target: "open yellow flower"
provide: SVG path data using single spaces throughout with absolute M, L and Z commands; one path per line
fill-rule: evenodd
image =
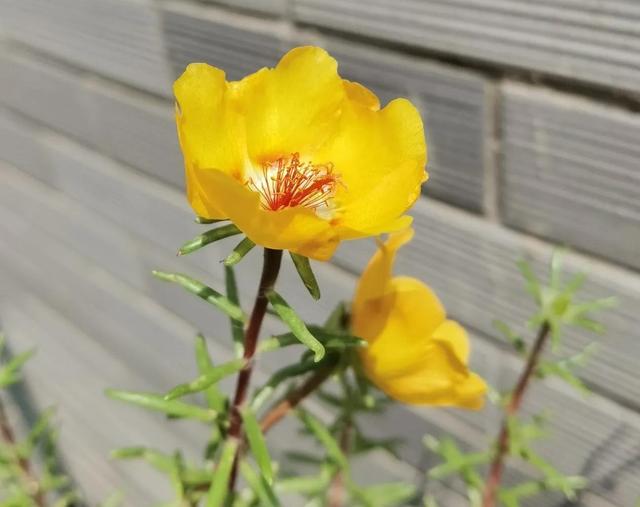
M 478 409 L 483 406 L 486 386 L 483 380 L 468 369 L 469 344 L 465 330 L 457 322 L 446 319 L 445 309 L 433 291 L 419 280 L 408 277 L 391 277 L 396 251 L 413 237 L 413 229 L 407 229 L 391 235 L 372 258 L 359 281 L 352 308 L 352 333 L 368 341 L 368 347 L 361 349 L 360 356 L 365 373 L 375 385 L 391 397 L 403 402 L 412 404 L 441 405 Z
M 197 215 L 212 219 L 230 219 L 255 243 L 273 249 L 284 249 L 320 260 L 329 259 L 340 241 L 379 234 L 407 227 L 412 219 L 403 215 L 419 195 L 421 183 L 425 180 L 426 148 L 421 117 L 413 105 L 405 99 L 395 99 L 382 109 L 376 96 L 363 86 L 339 78 L 336 61 L 319 47 L 299 47 L 288 52 L 273 69 L 264 68 L 238 82 L 226 82 L 224 71 L 205 64 L 190 64 L 174 86 L 178 134 L 184 158 L 188 199 Z

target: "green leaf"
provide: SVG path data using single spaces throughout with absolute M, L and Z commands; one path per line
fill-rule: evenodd
M 195 348 L 196 362 L 199 374 L 204 375 L 211 370 L 214 366 L 211 360 L 208 350 L 206 340 L 202 334 L 197 334 L 195 342 Z M 214 383 L 205 389 L 204 393 L 208 406 L 216 412 L 221 413 L 225 411 L 225 397 Z
M 265 480 L 271 485 L 273 481 L 272 461 L 269 454 L 265 439 L 255 415 L 253 411 L 249 408 L 245 408 L 241 413 L 243 421 L 245 433 L 252 453 L 256 461 Z
M 327 469 L 323 468 L 320 474 L 312 476 L 303 476 L 279 479 L 275 487 L 277 491 L 285 493 L 298 493 L 306 495 L 315 495 L 325 491 L 328 487 L 332 478 L 332 474 L 328 473 Z
M 269 483 L 266 481 L 264 476 L 258 476 L 250 465 L 245 460 L 241 461 L 239 466 L 241 474 L 247 483 L 257 496 L 260 502 L 260 507 L 279 507 L 280 504 Z
M 539 282 L 530 265 L 525 259 L 518 261 L 517 264 L 525 280 L 527 290 L 534 299 L 536 303 L 540 304 L 542 301 L 542 291 Z
M 368 346 L 368 342 L 361 338 L 348 334 L 331 332 L 317 325 L 308 325 L 308 329 L 327 349 L 342 350 L 355 347 L 364 347 Z
M 247 318 L 240 307 L 230 299 L 211 288 L 194 279 L 183 274 L 175 273 L 169 273 L 158 271 L 153 271 L 153 275 L 161 280 L 176 283 L 189 292 L 196 295 L 219 309 L 233 319 L 243 322 Z
M 267 298 L 280 317 L 298 339 L 310 349 L 314 354 L 314 360 L 317 362 L 321 360 L 325 354 L 324 346 L 310 333 L 304 322 L 279 294 L 272 290 L 267 292 Z
M 178 255 L 185 255 L 196 251 L 213 242 L 242 233 L 234 224 L 229 224 L 227 225 L 210 230 L 200 235 L 186 243 L 178 250 Z
M 226 441 L 222 450 L 221 455 L 214 473 L 210 488 L 207 495 L 206 503 L 206 507 L 222 507 L 226 499 L 228 491 L 228 485 L 239 443 L 238 439 L 230 438 Z
M 255 243 L 246 236 L 233 250 L 229 255 L 225 258 L 224 263 L 225 266 L 234 266 L 239 262 L 255 247 Z
M 314 361 L 307 360 L 294 363 L 275 372 L 270 378 L 255 394 L 251 403 L 251 406 L 254 411 L 258 410 L 272 394 L 280 383 L 289 378 L 307 373 L 320 367 L 325 367 L 324 364 L 320 365 Z
M 348 461 L 341 449 L 338 443 L 329 432 L 327 425 L 323 423 L 314 416 L 306 411 L 298 409 L 298 413 L 299 417 L 305 426 L 316 438 L 323 446 L 325 449 L 329 458 L 338 466 L 342 469 L 348 468 Z
M 230 323 L 231 327 L 232 338 L 234 345 L 235 352 L 237 357 L 242 357 L 244 352 L 244 331 L 243 320 L 237 319 L 231 317 Z M 225 289 L 227 297 L 232 303 L 238 307 L 240 306 L 237 284 L 233 267 L 229 266 L 225 266 Z
M 0 371 L 0 388 L 2 388 L 15 383 L 19 381 L 21 370 L 25 363 L 35 354 L 35 350 L 34 349 L 15 355 Z
M 321 296 L 320 290 L 315 276 L 311 267 L 309 259 L 304 256 L 290 252 L 291 258 L 299 275 L 305 286 L 314 300 L 319 300 Z
M 238 358 L 216 367 L 211 367 L 208 371 L 189 383 L 182 384 L 170 390 L 164 397 L 165 400 L 173 400 L 180 397 L 205 390 L 222 379 L 239 371 L 247 364 L 245 358 Z
M 167 400 L 163 397 L 155 394 L 125 391 L 113 389 L 108 389 L 105 394 L 111 398 L 140 406 L 152 410 L 165 413 L 165 414 L 176 417 L 183 417 L 198 420 L 205 422 L 211 422 L 215 420 L 217 416 L 216 412 L 210 409 L 206 409 L 195 405 L 189 404 L 176 400 Z
M 389 507 L 401 505 L 407 505 L 410 500 L 415 497 L 417 491 L 414 485 L 399 482 L 394 483 L 380 484 L 364 488 L 360 488 L 360 494 L 365 496 L 373 507 Z

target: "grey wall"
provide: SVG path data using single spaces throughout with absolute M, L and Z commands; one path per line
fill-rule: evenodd
M 311 42 L 327 47 L 339 60 L 342 74 L 371 86 L 384 101 L 396 96 L 410 97 L 423 111 L 430 151 L 430 180 L 414 209 L 416 240 L 401 255 L 397 272 L 421 277 L 438 291 L 453 317 L 466 324 L 473 337 L 473 365 L 498 388 L 510 385 L 520 365 L 496 335 L 491 323 L 495 317 L 519 325 L 531 310 L 514 262 L 524 256 L 541 272 L 556 243 L 574 248 L 565 260 L 569 271 L 590 273 L 585 296 L 618 296 L 621 304 L 603 318 L 609 333 L 603 338 L 576 331 L 567 336 L 567 354 L 596 339 L 601 347 L 583 376 L 595 393 L 585 399 L 554 380 L 538 386 L 527 400 L 527 411 L 547 409 L 553 417 L 549 438 L 540 449 L 565 472 L 587 474 L 592 485 L 576 504 L 592 507 L 631 506 L 640 493 L 640 169 L 640 58 L 640 8 L 636 1 L 416 0 L 222 0 L 218 2 L 127 0 L 0 0 L 0 318 L 15 350 L 36 344 L 40 352 L 28 369 L 28 385 L 35 405 L 58 404 L 67 464 L 92 502 L 122 486 L 131 506 L 147 505 L 167 493 L 161 479 L 141 466 L 108 461 L 109 448 L 146 442 L 169 450 L 179 445 L 196 453 L 204 436 L 189 425 L 176 425 L 104 399 L 101 391 L 108 386 L 161 391 L 194 375 L 190 341 L 198 328 L 211 336 L 212 350 L 218 361 L 230 356 L 226 322 L 206 305 L 150 277 L 151 268 L 182 270 L 215 285 L 221 282 L 220 260 L 234 243 L 218 244 L 187 258 L 175 259 L 176 248 L 198 232 L 183 194 L 182 164 L 172 116 L 171 83 L 189 61 L 206 61 L 221 67 L 234 79 L 274 62 L 290 46 Z M 369 429 L 374 434 L 402 433 L 407 439 L 399 459 L 381 453 L 356 468 L 369 482 L 392 477 L 416 478 L 433 458 L 421 451 L 421 435 L 451 433 L 471 447 L 480 445 L 496 431 L 498 414 L 490 408 L 480 413 L 399 407 Z M 336 300 L 350 295 L 358 272 L 374 249 L 372 240 L 342 246 L 333 264 L 317 265 L 324 297 L 316 306 L 288 268 L 279 284 L 309 319 L 322 319 Z M 464 505 L 455 484 L 435 485 L 447 506 Z M 244 294 L 252 294 L 256 271 L 240 276 Z M 554 495 L 529 503 L 533 506 L 565 505 Z M 259 376 L 278 367 L 277 355 L 262 362 Z M 512 479 L 529 476 L 529 469 L 511 470 Z M 273 439 L 276 452 L 287 442 L 285 437 Z

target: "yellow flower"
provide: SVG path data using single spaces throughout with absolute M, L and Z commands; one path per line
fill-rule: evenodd
M 198 216 L 214 219 L 229 219 L 257 244 L 274 249 L 284 249 L 320 260 L 329 259 L 341 240 L 358 238 L 406 228 L 412 219 L 403 215 L 419 195 L 421 183 L 425 180 L 426 148 L 421 118 L 414 106 L 406 99 L 395 99 L 382 109 L 376 96 L 362 85 L 341 79 L 337 71 L 337 62 L 322 49 L 315 47 L 299 47 L 288 52 L 273 69 L 264 68 L 238 82 L 226 82 L 224 71 L 205 64 L 190 64 L 174 85 L 178 134 L 184 157 L 188 200 Z
M 477 409 L 483 406 L 486 386 L 483 380 L 468 369 L 469 344 L 465 330 L 457 322 L 446 319 L 445 309 L 433 291 L 419 280 L 408 277 L 391 277 L 396 251 L 413 237 L 413 229 L 407 229 L 391 235 L 372 258 L 359 281 L 352 308 L 352 333 L 368 341 L 368 347 L 362 348 L 360 354 L 364 371 L 371 381 L 392 398 L 409 404 L 443 405 Z

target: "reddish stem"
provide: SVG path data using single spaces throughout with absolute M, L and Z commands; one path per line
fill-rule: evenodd
M 333 366 L 320 369 L 310 376 L 296 389 L 292 391 L 283 399 L 270 409 L 261 420 L 261 428 L 264 434 L 283 418 L 301 402 L 306 397 L 316 389 L 330 376 L 333 371 Z
M 282 251 L 265 248 L 263 268 L 259 286 L 250 318 L 244 337 L 244 357 L 247 361 L 246 365 L 239 374 L 232 406 L 230 412 L 229 437 L 240 439 L 242 428 L 242 421 L 240 410 L 246 398 L 253 368 L 253 359 L 256 349 L 261 326 L 266 312 L 268 302 L 267 293 L 274 288 L 280 268 L 282 257 Z M 229 484 L 229 490 L 234 491 L 237 474 L 238 453 L 236 454 Z
M 505 409 L 505 414 L 497 442 L 497 450 L 491 465 L 483 495 L 482 507 L 495 507 L 504 468 L 504 461 L 510 445 L 510 441 L 508 422 L 510 417 L 516 415 L 521 406 L 525 392 L 535 372 L 549 335 L 550 327 L 546 320 L 540 328 L 524 369 L 512 394 L 509 402 Z

